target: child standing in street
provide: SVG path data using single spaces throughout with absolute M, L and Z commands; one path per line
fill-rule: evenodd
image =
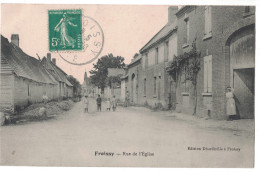
M 114 112 L 116 109 L 117 104 L 115 96 L 113 96 L 112 101 L 112 106 Z
M 111 106 L 111 102 L 109 97 L 107 101 L 106 100 L 107 104 L 107 111 L 110 111 Z
M 85 109 L 84 113 L 85 112 L 88 112 L 88 108 L 89 102 L 87 94 L 84 99 Z
M 98 97 L 96 100 L 97 103 L 97 107 L 98 111 L 102 112 L 101 111 L 101 104 L 102 100 L 99 94 Z

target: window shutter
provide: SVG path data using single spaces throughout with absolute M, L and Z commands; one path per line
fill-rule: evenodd
M 208 32 L 211 33 L 212 31 L 212 7 L 208 7 Z
M 190 42 L 189 41 L 189 20 L 187 20 L 187 38 L 186 43 Z
M 211 22 L 212 12 L 211 11 L 212 7 L 208 6 L 206 6 L 205 9 L 205 33 L 206 35 L 211 33 L 212 27 L 211 29 L 212 23 L 211 24 L 212 20 Z
M 205 10 L 205 34 L 209 33 L 208 32 L 208 8 L 206 5 Z
M 208 57 L 208 92 L 212 92 L 212 55 L 211 55 L 209 56 Z
M 206 94 L 208 86 L 207 82 L 208 78 L 208 70 L 207 57 L 204 57 L 204 91 Z

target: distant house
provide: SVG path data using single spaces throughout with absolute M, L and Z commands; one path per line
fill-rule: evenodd
M 107 85 L 104 90 L 104 97 L 106 98 L 110 98 L 114 96 L 118 99 L 120 99 L 121 95 L 121 84 L 120 77 L 124 75 L 125 74 L 125 70 L 122 68 L 108 68 L 108 76 Z
M 47 53 L 47 59 L 45 56 L 41 61 L 41 63 L 50 74 L 54 77 L 57 82 L 58 80 L 58 91 L 57 89 L 58 96 L 59 98 L 63 98 L 72 97 L 73 95 L 73 85 L 69 82 L 67 78 L 67 74 L 61 69 L 56 65 L 56 59 L 54 58 L 51 59 L 51 53 Z
M 10 44 L 5 37 L 1 36 L 1 59 L 0 76 L 1 82 L 0 95 L 0 106 L 1 110 L 8 111 L 14 111 L 15 109 L 19 110 L 32 103 L 41 102 L 42 100 L 42 96 L 45 92 L 49 98 L 53 99 L 57 98 L 58 83 L 52 75 L 41 65 L 40 61 L 26 54 L 20 49 L 19 44 L 19 35 L 13 35 Z
M 141 69 L 142 70 L 141 60 L 142 56 L 140 55 L 139 54 L 136 58 L 132 59 L 131 63 L 128 64 L 125 69 L 126 73 L 124 76 L 121 76 L 121 91 L 122 89 L 121 96 L 121 100 L 124 101 L 125 101 L 126 93 L 128 92 L 130 97 L 130 99 L 129 97 L 131 103 L 140 104 L 144 103 L 142 101 L 144 94 L 139 88 L 139 85 L 141 84 L 138 83 L 140 79 L 140 75 L 142 75 Z

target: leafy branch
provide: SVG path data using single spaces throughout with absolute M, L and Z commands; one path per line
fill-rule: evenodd
M 196 114 L 197 102 L 197 77 L 201 67 L 200 64 L 201 53 L 197 51 L 195 39 L 192 44 L 192 48 L 189 52 L 185 52 L 184 54 L 177 56 L 175 56 L 173 61 L 169 67 L 167 69 L 168 72 L 176 82 L 179 80 L 179 75 L 180 77 L 183 70 L 184 72 L 185 73 L 186 73 L 184 81 L 190 80 L 194 87 L 194 90 L 195 102 L 193 115 Z

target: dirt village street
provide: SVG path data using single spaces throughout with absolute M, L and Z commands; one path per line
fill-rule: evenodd
M 254 155 L 254 131 L 236 130 L 221 128 L 212 128 L 198 124 L 210 122 L 210 120 L 200 120 L 201 123 L 178 118 L 172 112 L 166 111 L 152 111 L 146 108 L 140 107 L 118 107 L 116 111 L 106 111 L 103 106 L 101 112 L 84 113 L 84 103 L 82 101 L 75 104 L 71 110 L 46 121 L 30 122 L 23 124 L 4 126 L 0 127 L 1 141 L 0 165 L 30 166 L 103 166 L 107 167 L 120 165 L 129 167 L 133 166 L 138 167 L 201 167 L 245 167 L 252 166 Z M 221 120 L 222 123 L 233 123 Z M 96 101 L 93 99 L 91 105 Z

